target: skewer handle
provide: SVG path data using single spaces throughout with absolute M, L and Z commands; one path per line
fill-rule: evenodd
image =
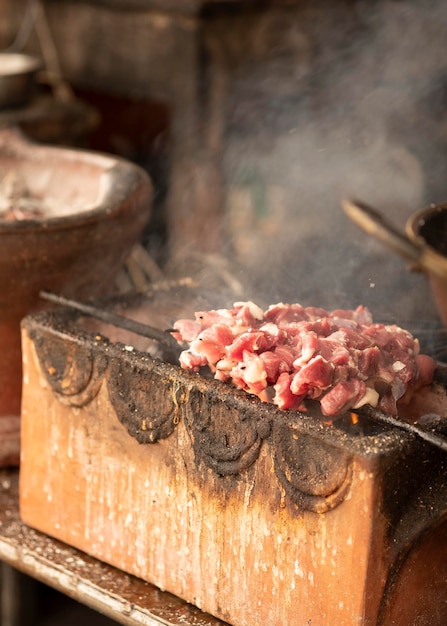
M 376 409 L 371 407 L 362 407 L 362 409 L 354 410 L 355 413 L 360 416 L 365 416 L 376 421 L 387 425 L 392 426 L 415 435 L 447 453 L 447 439 L 441 436 L 427 430 L 418 425 L 403 421 L 403 420 L 387 415 Z
M 107 310 L 97 308 L 91 305 L 70 299 L 42 290 L 39 294 L 41 298 L 50 302 L 76 310 L 86 315 L 144 337 L 157 341 L 178 354 L 181 348 L 176 340 L 171 336 L 169 331 L 164 331 L 152 326 L 135 321 Z

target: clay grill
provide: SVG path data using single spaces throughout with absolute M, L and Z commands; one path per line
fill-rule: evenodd
M 381 424 L 361 415 L 355 423 L 347 416 L 327 425 L 316 411 L 305 415 L 282 411 L 216 381 L 184 371 L 160 357 L 158 345 L 143 337 L 91 319 L 67 307 L 26 318 L 22 326 L 25 376 L 22 425 L 21 513 L 26 523 L 179 596 L 235 626 L 271 626 L 307 624 L 372 625 L 444 625 L 447 615 L 447 452 L 413 434 Z M 163 328 L 185 313 L 185 300 L 181 296 L 174 302 L 159 295 L 98 303 L 106 310 Z M 444 416 L 447 401 L 444 384 L 439 381 L 412 411 Z M 435 420 L 425 429 L 440 439 L 447 433 L 443 420 Z M 440 364 L 437 375 L 441 382 L 447 373 Z

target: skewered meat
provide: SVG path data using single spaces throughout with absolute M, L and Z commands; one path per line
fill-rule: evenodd
M 327 310 L 315 307 L 304 307 L 299 304 L 274 304 L 264 311 L 253 302 L 237 302 L 232 308 L 197 312 L 194 320 L 180 319 L 174 325 L 174 337 L 180 342 L 186 342 L 189 347 L 180 354 L 180 366 L 196 372 L 208 365 L 217 380 L 231 383 L 236 387 L 258 396 L 263 400 L 272 402 L 282 409 L 305 409 L 305 400 L 318 400 L 323 414 L 331 418 L 343 414 L 352 409 L 368 404 L 392 415 L 397 415 L 397 402 L 409 391 L 432 382 L 435 365 L 433 358 L 419 353 L 419 342 L 406 330 L 398 326 L 374 323 L 370 311 L 362 305 L 353 310 Z

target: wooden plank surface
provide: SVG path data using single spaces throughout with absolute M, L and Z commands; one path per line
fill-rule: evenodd
M 128 625 L 143 624 L 147 626 L 225 626 L 225 623 L 204 613 L 195 607 L 145 582 L 98 561 L 81 552 L 32 529 L 21 522 L 19 514 L 18 497 L 18 470 L 0 470 L 0 560 L 37 580 L 102 613 L 122 624 Z

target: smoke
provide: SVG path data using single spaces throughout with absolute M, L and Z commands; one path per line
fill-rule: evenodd
M 442 0 L 314 2 L 304 0 L 291 6 L 250 13 L 212 13 L 207 24 L 214 49 L 219 41 L 221 59 L 209 70 L 223 73 L 227 86 L 223 108 L 226 120 L 223 156 L 225 207 L 222 229 L 228 245 L 227 253 L 238 266 L 238 276 L 251 296 L 263 301 L 285 300 L 336 308 L 367 304 L 378 318 L 406 321 L 438 319 L 426 278 L 409 272 L 404 261 L 358 229 L 342 212 L 339 201 L 345 196 L 354 196 L 378 208 L 403 231 L 406 219 L 416 210 L 432 202 L 446 200 L 447 130 L 446 108 L 447 98 L 447 6 Z

